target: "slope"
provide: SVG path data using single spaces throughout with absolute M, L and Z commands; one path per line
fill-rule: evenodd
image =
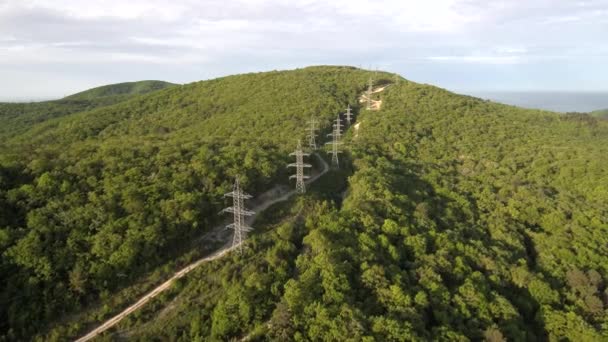
M 0 103 L 0 143 L 10 137 L 18 135 L 31 128 L 32 126 L 50 119 L 68 115 L 79 112 L 89 111 L 95 108 L 111 105 L 127 100 L 137 95 L 143 94 L 163 89 L 175 85 L 167 82 L 157 81 L 142 81 L 136 82 L 123 83 L 108 85 L 92 89 L 69 96 L 59 100 L 25 103 Z
M 97 99 L 103 97 L 122 95 L 131 95 L 144 94 L 177 85 L 172 83 L 154 80 L 144 80 L 146 81 L 128 82 L 107 85 L 94 88 L 68 96 L 63 99 L 72 100 L 88 100 Z
M 350 180 L 350 195 L 345 201 L 342 211 L 350 223 L 338 228 L 344 232 L 344 239 L 336 242 L 355 249 L 346 258 L 354 267 L 335 276 L 353 280 L 342 293 L 357 319 L 345 322 L 335 319 L 334 327 L 357 323 L 368 328 L 359 330 L 383 340 L 402 338 L 440 340 L 481 339 L 500 340 L 501 335 L 510 340 L 601 340 L 607 338 L 605 281 L 608 274 L 607 213 L 606 209 L 608 172 L 602 165 L 606 162 L 608 126 L 602 122 L 532 110 L 525 110 L 453 94 L 437 88 L 408 83 L 387 89 L 381 113 L 364 113 L 352 151 L 357 172 Z M 291 302 L 294 322 L 319 321 L 319 314 L 311 314 L 306 305 Z M 341 308 L 328 301 L 325 307 L 330 314 Z M 303 282 L 294 291 L 315 291 Z M 300 324 L 295 327 L 311 332 L 315 325 Z M 336 265 L 346 257 L 337 255 Z
M 241 244 L 236 245 L 232 245 L 230 237 L 226 237 L 223 246 L 210 255 L 195 261 L 178 271 L 173 276 L 163 283 L 155 288 L 144 296 L 140 298 L 137 302 L 102 324 L 77 340 L 77 342 L 90 340 L 98 336 L 106 331 L 146 304 L 164 291 L 168 290 L 174 283 L 203 264 L 222 258 L 230 253 L 234 253 L 235 249 L 242 247 Z M 293 189 L 283 194 L 280 192 L 269 198 L 252 209 L 254 213 L 248 220 L 248 226 L 255 222 L 255 218 L 268 208 L 277 203 L 285 201 L 296 194 L 296 190 Z M 320 157 L 316 155 L 321 162 L 323 167 L 321 171 L 306 181 L 307 186 L 326 173 L 329 169 L 328 164 Z M 221 225 L 213 229 L 216 231 L 225 230 L 225 225 Z M 272 188 L 271 192 L 276 193 Z
M 588 113 L 592 116 L 602 118 L 608 118 L 608 109 L 603 109 L 605 110 L 600 110 L 594 111 L 590 113 Z
M 319 190 L 264 211 L 243 255 L 218 259 L 192 271 L 134 315 L 122 321 L 107 339 L 152 340 L 230 340 L 245 336 L 257 340 L 557 340 L 592 341 L 608 339 L 607 240 L 608 123 L 581 115 L 565 115 L 506 106 L 399 79 L 397 83 L 374 95 L 383 103 L 379 110 L 358 112 L 356 138 L 348 130 L 342 164 L 346 169 L 323 176 Z M 2 155 L 1 209 L 19 213 L 18 217 L 2 223 L 2 276 L 11 285 L 1 294 L 10 330 L 4 336 L 29 336 L 44 325 L 25 330 L 26 322 L 52 320 L 46 313 L 76 312 L 97 302 L 85 320 L 74 319 L 38 335 L 41 340 L 64 339 L 84 329 L 78 322 L 103 321 L 153 287 L 139 278 L 158 271 L 158 283 L 180 268 L 168 259 L 185 254 L 187 241 L 212 226 L 232 178 L 241 172 L 247 189 L 257 194 L 286 179 L 284 168 L 295 138 L 303 136 L 302 124 L 313 114 L 327 125 L 347 103 L 355 104 L 371 73 L 351 68 L 321 67 L 290 71 L 235 76 L 166 90 L 114 106 L 49 121 L 10 141 Z M 349 188 L 342 203 L 335 195 L 347 176 Z M 377 78 L 392 79 L 392 75 L 380 72 Z M 195 246 L 190 261 L 200 256 Z
M 359 69 L 340 67 L 315 67 L 286 72 L 274 72 L 233 76 L 166 89 L 160 92 L 145 94 L 117 104 L 49 120 L 32 126 L 24 133 L 7 139 L 0 149 L 0 249 L 3 256 L 0 268 L 2 283 L 0 330 L 7 338 L 24 339 L 41 330 L 61 313 L 79 312 L 100 300 L 107 301 L 113 294 L 143 278 L 160 280 L 157 273 L 152 273 L 159 265 L 185 253 L 191 258 L 198 257 L 207 247 L 193 246 L 189 242 L 218 223 L 218 211 L 224 203 L 222 196 L 229 188 L 235 176 L 239 175 L 248 192 L 258 194 L 286 176 L 287 153 L 295 147 L 295 139 L 305 135 L 300 129 L 313 114 L 328 126 L 331 118 L 346 102 L 353 101 L 370 73 Z
M 275 210 L 251 239 L 245 255 L 217 261 L 194 272 L 132 320 L 123 322 L 109 338 L 126 338 L 130 340 L 173 339 L 180 341 L 249 339 L 259 341 L 284 340 L 367 340 L 371 341 L 426 340 L 553 340 L 596 341 L 608 339 L 607 323 L 608 223 L 606 204 L 608 126 L 605 122 L 507 106 L 451 93 L 434 87 L 402 81 L 382 92 L 382 107 L 377 111 L 362 111 L 357 118 L 358 129 L 356 140 L 349 131 L 346 136 L 354 168 L 345 202 L 323 202 L 313 194 Z

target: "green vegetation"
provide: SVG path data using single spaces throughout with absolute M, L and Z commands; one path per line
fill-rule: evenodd
M 590 115 L 595 117 L 602 118 L 608 118 L 608 109 L 603 109 L 605 110 L 599 110 L 591 112 Z
M 132 98 L 137 95 L 148 93 L 169 87 L 175 85 L 167 82 L 157 81 L 142 81 L 138 82 L 121 83 L 95 88 L 63 98 L 59 100 L 25 103 L 0 103 L 0 143 L 10 137 L 20 134 L 29 129 L 34 125 L 50 119 L 68 115 L 79 112 L 88 111 L 100 107 L 112 105 Z
M 365 113 L 359 118 L 361 125 L 352 149 L 356 172 L 350 180 L 351 194 L 345 201 L 342 212 L 351 222 L 344 228 L 348 239 L 355 234 L 353 270 L 342 275 L 353 280 L 344 295 L 352 297 L 352 312 L 362 313 L 364 331 L 384 340 L 405 338 L 438 340 L 481 339 L 500 340 L 499 335 L 511 340 L 600 340 L 608 337 L 608 317 L 604 309 L 608 300 L 605 283 L 608 272 L 608 230 L 606 211 L 608 171 L 602 165 L 606 162 L 608 126 L 597 121 L 494 104 L 411 83 L 403 83 L 387 90 L 381 113 Z M 310 320 L 303 309 L 303 321 Z
M 163 89 L 168 87 L 175 86 L 175 84 L 163 81 L 147 80 L 148 81 L 129 82 L 107 85 L 94 88 L 68 96 L 63 99 L 76 100 L 91 100 L 103 97 L 122 95 L 131 95 L 144 94 Z
M 0 331 L 9 338 L 22 339 L 43 330 L 47 322 L 105 300 L 129 284 L 149 274 L 158 266 L 185 252 L 191 240 L 218 223 L 218 212 L 225 202 L 222 196 L 231 186 L 235 176 L 239 175 L 248 192 L 255 194 L 267 189 L 279 181 L 286 182 L 288 155 L 295 146 L 295 139 L 305 137 L 301 127 L 313 114 L 327 124 L 345 103 L 354 101 L 370 73 L 352 68 L 318 67 L 288 72 L 275 72 L 234 76 L 177 87 L 135 97 L 119 103 L 44 121 L 15 136 L 8 136 L 0 147 L 0 251 L 3 256 L 0 271 L 3 280 L 0 299 Z
M 119 324 L 101 339 L 223 341 L 248 335 L 252 340 L 331 340 L 374 341 L 433 340 L 597 341 L 608 339 L 608 213 L 605 205 L 608 200 L 608 122 L 580 114 L 564 115 L 497 104 L 402 80 L 374 96 L 382 100 L 382 110 L 359 112 L 357 133 L 351 128 L 345 135 L 344 171 L 326 173 L 307 194 L 270 208 L 261 215 L 243 255 L 232 255 L 200 267 L 154 301 Z M 112 106 L 49 121 L 7 141 L 2 157 L 0 187 L 2 278 L 8 280 L 1 296 L 5 338 L 22 338 L 41 331 L 40 340 L 61 339 L 83 333 L 83 320 L 69 319 L 45 333 L 42 323 L 26 330 L 31 321 L 50 322 L 57 313 L 77 312 L 93 303 L 104 302 L 168 261 L 185 242 L 215 224 L 222 194 L 239 171 L 247 190 L 256 193 L 286 179 L 287 153 L 304 133 L 300 127 L 313 112 L 326 124 L 348 103 L 353 104 L 371 74 L 354 68 L 318 67 L 299 70 L 235 76 L 173 88 Z M 102 308 L 85 320 L 100 322 L 111 314 Z M 376 84 L 394 80 L 392 74 L 378 73 Z M 348 185 L 344 201 L 339 195 Z

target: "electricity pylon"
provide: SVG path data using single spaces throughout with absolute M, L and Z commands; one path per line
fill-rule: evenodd
M 317 149 L 316 140 L 316 132 L 318 129 L 317 124 L 318 124 L 317 120 L 313 117 L 311 115 L 311 118 L 309 122 L 310 126 L 307 130 L 308 131 L 309 131 L 308 137 L 309 141 L 309 145 L 310 149 L 314 151 L 315 150 Z
M 370 76 L 369 81 L 367 93 L 367 110 L 371 110 L 372 106 L 372 100 L 373 82 L 371 77 Z
M 342 152 L 339 149 L 341 133 L 341 129 L 342 125 L 340 121 L 340 120 L 339 116 L 336 120 L 336 122 L 333 126 L 333 131 L 332 133 L 327 135 L 332 137 L 332 142 L 325 143 L 332 145 L 332 152 L 331 150 L 332 158 L 332 166 L 339 167 L 339 165 L 338 154 Z
M 351 123 L 351 118 L 352 112 L 351 114 L 351 109 L 350 105 L 348 105 L 347 110 L 345 114 L 347 122 L 347 123 L 350 127 Z
M 296 167 L 296 174 L 290 176 L 290 179 L 296 178 L 296 193 L 302 194 L 306 192 L 304 179 L 310 178 L 304 175 L 304 168 L 309 168 L 313 165 L 304 163 L 304 156 L 308 156 L 311 154 L 302 152 L 301 142 L 302 141 L 298 140 L 297 148 L 296 148 L 295 152 L 291 153 L 290 156 L 296 156 L 296 163 L 289 164 L 288 167 Z
M 241 190 L 238 178 L 235 181 L 232 192 L 224 194 L 224 197 L 233 197 L 233 206 L 223 209 L 221 213 L 228 212 L 233 213 L 234 218 L 234 222 L 226 226 L 227 229 L 233 229 L 234 233 L 232 243 L 232 248 L 238 248 L 238 252 L 242 254 L 242 244 L 246 237 L 247 232 L 251 231 L 253 228 L 246 225 L 245 218 L 243 217 L 254 215 L 254 212 L 246 209 L 244 205 L 244 200 L 252 198 L 252 196 L 246 193 Z
M 338 115 L 337 119 L 335 124 L 333 124 L 334 132 L 337 133 L 338 138 L 340 138 L 342 134 L 342 127 L 344 126 L 341 122 L 340 116 Z

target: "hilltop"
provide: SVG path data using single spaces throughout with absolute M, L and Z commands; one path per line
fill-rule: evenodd
M 245 336 L 252 340 L 492 340 L 601 340 L 606 338 L 607 272 L 607 212 L 605 208 L 607 172 L 603 165 L 606 161 L 608 126 L 603 122 L 536 110 L 527 110 L 454 94 L 432 86 L 399 80 L 377 96 L 383 104 L 377 112 L 358 108 L 357 134 L 347 133 L 346 143 L 354 169 L 348 179 L 348 191 L 342 203 L 320 204 L 315 196 L 306 197 L 257 227 L 262 232 L 252 237 L 247 254 L 220 261 L 194 272 L 168 295 L 141 310 L 137 323 L 124 322 L 108 336 L 147 339 L 180 335 L 190 339 L 222 340 Z
M 47 120 L 80 112 L 89 111 L 96 108 L 112 105 L 132 98 L 136 96 L 161 90 L 168 87 L 174 86 L 174 84 L 161 81 L 142 81 L 108 85 L 91 89 L 68 96 L 62 99 L 47 101 L 23 103 L 0 103 L 0 142 L 9 137 L 17 135 L 29 129 L 33 126 Z
M 306 139 L 305 124 L 312 116 L 320 120 L 319 142 L 330 132 L 332 121 L 350 104 L 356 115 L 357 133 L 345 126 L 340 168 L 323 175 L 307 194 L 276 205 L 260 213 L 242 254 L 231 253 L 198 267 L 157 298 L 104 334 L 106 339 L 199 341 L 249 338 L 253 340 L 491 340 L 602 340 L 607 338 L 608 272 L 608 188 L 608 122 L 585 116 L 517 108 L 457 94 L 429 85 L 418 84 L 386 72 L 373 72 L 350 67 L 321 66 L 294 70 L 236 75 L 169 88 L 116 103 L 31 124 L 21 134 L 6 137 L 0 148 L 0 278 L 5 279 L 0 298 L 0 331 L 6 339 L 70 339 L 82 335 L 131 304 L 186 265 L 221 247 L 201 237 L 222 222 L 219 213 L 237 174 L 244 189 L 256 197 L 279 186 L 291 186 L 286 168 L 297 139 Z M 375 89 L 373 111 L 358 102 L 372 77 Z
M 177 84 L 155 80 L 143 80 L 145 81 L 127 82 L 107 85 L 94 88 L 65 97 L 64 100 L 90 100 L 104 97 L 120 95 L 129 95 L 144 94 L 174 86 Z

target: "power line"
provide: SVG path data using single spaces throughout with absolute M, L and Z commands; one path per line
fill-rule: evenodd
M 342 152 L 338 150 L 341 143 L 340 141 L 342 124 L 339 115 L 336 122 L 333 126 L 333 132 L 327 135 L 332 137 L 332 141 L 325 144 L 332 144 L 332 152 L 331 150 L 332 158 L 332 166 L 339 167 L 339 163 L 338 154 Z
M 345 126 L 341 123 L 341 119 L 339 115 L 338 116 L 336 120 L 336 123 L 333 124 L 334 131 L 337 135 L 339 139 L 340 138 L 342 134 L 342 127 L 344 127 Z
M 309 145 L 310 149 L 314 151 L 315 150 L 317 149 L 316 140 L 316 132 L 318 129 L 318 122 L 315 118 L 311 116 L 311 120 L 307 123 L 311 126 L 305 130 L 309 131 L 308 135 L 307 136 L 309 141 Z
M 350 127 L 351 123 L 351 115 L 352 117 L 351 109 L 350 105 L 348 105 L 347 110 L 345 114 L 347 122 L 347 123 Z
M 290 156 L 296 156 L 296 163 L 289 164 L 288 167 L 296 167 L 296 174 L 290 176 L 290 179 L 296 178 L 296 193 L 302 194 L 306 192 L 304 179 L 310 178 L 304 175 L 304 168 L 309 168 L 313 165 L 304 163 L 304 156 L 308 156 L 311 154 L 302 152 L 301 142 L 302 141 L 298 140 L 297 148 L 296 148 L 295 152 L 291 153 Z
M 367 110 L 371 110 L 372 108 L 372 99 L 373 85 L 373 81 L 371 77 L 370 76 L 369 81 L 367 93 Z
M 224 195 L 226 197 L 233 197 L 233 206 L 223 209 L 222 212 L 228 212 L 233 213 L 234 221 L 233 223 L 226 226 L 227 229 L 233 229 L 234 233 L 232 243 L 232 248 L 238 248 L 238 252 L 242 254 L 242 244 L 246 237 L 246 233 L 254 229 L 246 225 L 244 217 L 247 216 L 251 216 L 255 214 L 254 212 L 246 209 L 244 205 L 244 200 L 252 198 L 252 196 L 246 193 L 241 190 L 238 178 L 236 178 L 233 187 L 233 191 Z

